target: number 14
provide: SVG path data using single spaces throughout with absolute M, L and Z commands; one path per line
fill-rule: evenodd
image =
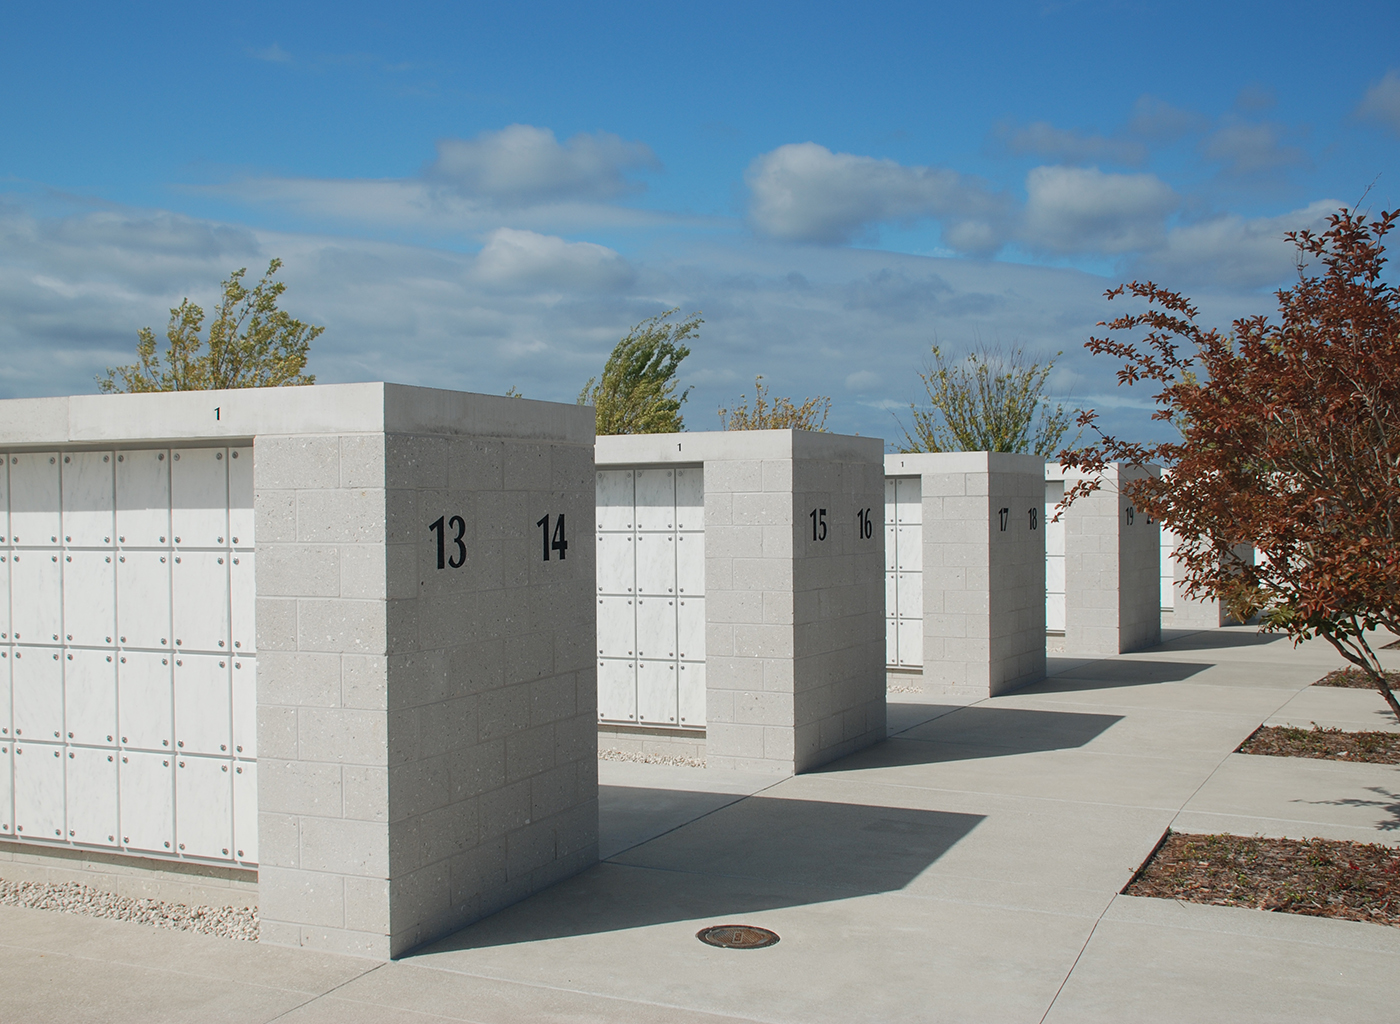
M 558 551 L 560 560 L 565 560 L 568 547 L 565 529 L 565 516 L 562 512 L 557 517 L 552 539 L 549 526 L 550 516 L 547 514 L 535 524 L 542 529 L 542 549 L 543 561 L 549 561 L 551 550 Z

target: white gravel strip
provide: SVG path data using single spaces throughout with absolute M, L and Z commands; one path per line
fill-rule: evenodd
M 922 687 L 912 685 L 890 684 L 887 687 L 887 693 L 920 693 L 924 692 Z
M 160 927 L 194 931 L 235 939 L 254 941 L 258 940 L 259 928 L 257 909 L 248 908 L 193 906 L 150 899 L 125 897 L 74 882 L 54 883 L 0 880 L 0 904 L 84 914 L 95 917 L 141 923 Z
M 603 748 L 598 751 L 598 760 L 620 761 L 700 768 L 704 768 L 706 764 L 705 759 L 678 755 L 670 755 L 621 750 L 616 748 Z

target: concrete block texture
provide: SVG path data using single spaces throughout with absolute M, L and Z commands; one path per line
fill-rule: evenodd
M 271 528 L 259 537 L 258 597 L 268 654 L 258 673 L 259 727 L 265 738 L 258 783 L 269 853 L 259 887 L 264 940 L 387 959 L 439 937 L 593 863 L 597 851 L 596 684 L 593 667 L 594 499 L 591 409 L 384 385 L 363 385 L 340 397 L 346 409 L 318 409 L 294 432 L 253 432 L 257 517 Z
M 803 771 L 885 738 L 883 601 L 882 442 L 876 439 L 786 430 L 611 436 L 597 439 L 595 458 L 598 466 L 704 464 L 706 636 L 706 731 L 703 748 L 707 766 L 790 774 Z M 871 528 L 861 535 L 860 513 L 868 509 Z
M 1180 629 L 1210 629 L 1239 623 L 1226 609 L 1220 600 L 1213 596 L 1187 596 L 1184 569 L 1173 557 L 1171 564 L 1174 572 L 1171 626 Z M 1245 545 L 1235 548 L 1235 556 L 1247 564 L 1254 564 L 1254 550 L 1252 546 Z M 1177 542 L 1175 536 L 1166 531 L 1171 536 L 1173 552 Z
M 1067 651 L 1079 655 L 1111 655 L 1141 649 L 1161 642 L 1160 526 L 1135 509 L 1122 486 L 1133 479 L 1158 476 L 1159 467 L 1112 464 L 1102 474 L 1098 490 L 1078 499 L 1062 514 L 1065 527 L 1065 635 Z M 1046 468 L 1047 479 L 1063 477 L 1067 491 L 1085 477 L 1074 470 L 1067 473 L 1050 463 Z
M 918 477 L 922 489 L 923 683 L 937 691 L 970 697 L 994 696 L 1040 680 L 1045 674 L 1045 530 L 1043 521 L 1044 463 L 1036 456 L 987 452 L 897 454 L 886 456 L 884 470 L 888 477 Z

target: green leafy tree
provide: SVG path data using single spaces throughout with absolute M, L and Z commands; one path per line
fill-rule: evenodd
M 207 344 L 201 336 L 206 312 L 187 298 L 171 311 L 164 362 L 157 353 L 157 339 L 149 327 L 138 330 L 137 363 L 108 369 L 106 375 L 96 378 L 103 393 L 153 392 L 303 385 L 314 384 L 314 375 L 304 373 L 310 344 L 326 328 L 305 324 L 276 307 L 287 285 L 271 280 L 282 265 L 280 259 L 272 259 L 262 279 L 251 289 L 243 287 L 244 267 L 222 282 L 222 296 L 209 327 Z
M 933 361 L 921 375 L 929 400 L 926 408 L 911 404 L 912 429 L 900 424 L 905 440 L 896 446 L 900 452 L 984 451 L 1037 454 L 1048 458 L 1058 450 L 1070 424 L 1070 414 L 1059 404 L 1052 406 L 1043 393 L 1054 364 L 1053 358 L 1041 362 L 1029 360 L 1023 348 L 1008 350 L 982 348 L 969 354 L 963 363 L 949 364 L 939 346 L 932 346 Z
M 677 432 L 684 429 L 680 408 L 691 389 L 676 394 L 678 367 L 691 351 L 683 342 L 697 336 L 703 320 L 698 311 L 675 321 L 671 319 L 679 310 L 673 309 L 638 323 L 618 342 L 606 363 L 601 378 L 590 378 L 577 399 L 579 403 L 596 406 L 596 431 L 598 435 Z
M 761 374 L 755 378 L 755 404 L 750 410 L 746 395 L 740 395 L 740 401 L 734 409 L 720 408 L 718 412 L 722 430 L 798 429 L 825 433 L 825 424 L 832 400 L 825 396 L 810 397 L 797 406 L 787 397 L 771 399 L 765 393 Z

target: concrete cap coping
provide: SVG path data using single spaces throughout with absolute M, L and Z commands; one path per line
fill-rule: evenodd
M 684 432 L 659 434 L 612 435 L 598 437 L 595 446 L 595 464 L 599 466 L 668 463 L 699 463 L 722 460 L 786 460 L 796 458 L 835 460 L 878 461 L 883 456 L 884 440 L 877 438 L 787 429 L 781 430 Z
M 1134 465 L 1118 462 L 1109 463 L 1110 472 L 1106 475 L 1111 479 L 1128 480 L 1146 477 L 1160 477 L 1164 471 L 1154 464 Z M 1092 479 L 1099 475 L 1065 467 L 1055 462 L 1045 462 L 1044 471 L 1046 481 L 1071 481 L 1075 482 Z
M 1023 454 L 981 451 L 975 452 L 903 453 L 886 454 L 884 461 L 886 476 L 955 473 L 1025 473 L 1037 475 L 1042 472 L 1042 460 L 1039 456 Z
M 16 399 L 0 401 L 0 444 L 8 448 L 65 444 L 175 443 L 196 440 L 244 440 L 260 435 L 375 433 L 412 433 L 535 439 L 592 444 L 595 418 L 593 407 L 510 398 L 380 382 L 287 387 Z

